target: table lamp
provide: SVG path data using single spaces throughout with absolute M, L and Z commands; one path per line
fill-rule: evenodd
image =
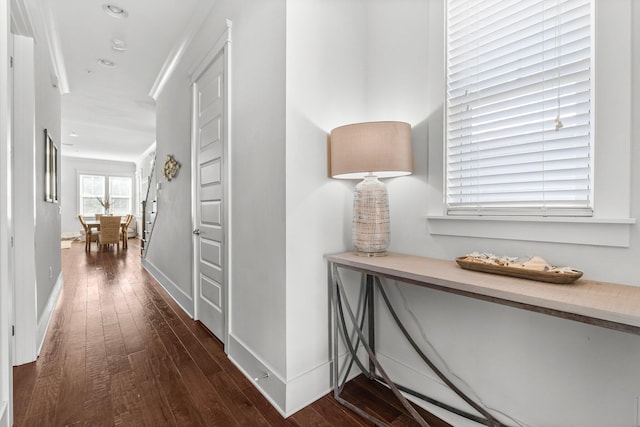
M 335 128 L 331 131 L 329 145 L 329 169 L 331 177 L 339 179 L 363 179 L 355 188 L 354 196 L 352 234 L 353 244 L 358 255 L 367 256 L 386 256 L 390 234 L 388 193 L 384 184 L 377 179 L 409 175 L 413 170 L 411 139 L 411 126 L 407 123 L 390 121 L 351 124 Z

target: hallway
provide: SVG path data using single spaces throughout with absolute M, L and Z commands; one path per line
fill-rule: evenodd
M 227 358 L 220 343 L 201 326 L 189 318 L 147 272 L 140 265 L 138 240 L 130 240 L 129 249 L 84 252 L 84 243 L 77 242 L 62 251 L 63 289 L 40 356 L 36 362 L 14 368 L 14 405 L 16 426 L 73 425 L 97 426 L 126 425 L 132 426 L 265 425 L 307 426 L 370 425 L 338 404 L 329 394 L 285 420 Z M 369 394 L 354 380 L 343 396 L 373 409 L 380 416 L 395 425 L 407 425 L 408 418 L 395 406 L 387 402 L 385 390 L 375 389 Z

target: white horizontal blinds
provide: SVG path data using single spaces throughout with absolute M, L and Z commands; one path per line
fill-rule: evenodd
M 448 0 L 447 37 L 447 200 L 449 214 L 592 215 L 591 79 L 591 0 Z

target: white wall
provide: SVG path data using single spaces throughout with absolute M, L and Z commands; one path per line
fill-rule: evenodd
M 368 60 L 367 67 L 368 72 L 367 85 L 368 102 L 367 120 L 395 120 L 408 122 L 412 127 L 412 144 L 414 160 L 414 173 L 410 176 L 386 180 L 390 199 L 391 233 L 390 250 L 411 253 L 424 249 L 424 240 L 427 228 L 424 219 L 427 208 L 426 188 L 427 182 L 427 158 L 431 148 L 426 145 L 429 127 L 441 126 L 438 122 L 428 123 L 428 119 L 437 106 L 429 101 L 429 83 L 433 78 L 433 72 L 429 65 L 433 60 L 429 56 L 429 2 L 424 0 L 399 0 L 390 5 L 387 1 L 369 1 L 368 17 L 370 30 L 367 44 Z
M 636 365 L 640 357 L 640 341 L 637 336 L 416 287 L 391 284 L 390 293 L 406 324 L 424 348 L 434 347 L 446 362 L 445 368 L 461 380 L 463 389 L 472 390 L 485 404 L 529 426 L 630 426 L 636 424 L 636 396 L 640 395 L 640 372 Z M 442 103 L 441 60 L 429 56 L 429 51 L 442 50 L 442 36 L 427 31 L 442 27 L 442 0 L 407 0 L 394 2 L 370 1 L 368 86 L 370 119 L 401 118 L 400 111 L 413 124 L 415 175 L 388 182 L 392 221 L 391 250 L 446 259 L 476 250 L 518 255 L 539 254 L 557 264 L 583 267 L 590 279 L 640 285 L 635 266 L 640 257 L 638 225 L 630 226 L 630 247 L 622 248 L 431 235 L 424 218 L 427 213 L 428 167 L 442 160 Z M 401 340 L 388 317 L 379 330 L 378 350 L 383 354 L 385 365 L 403 383 L 414 385 L 428 394 L 463 408 L 459 400 L 441 386 Z M 640 92 L 639 56 L 636 48 L 633 57 L 633 111 L 617 111 L 638 118 Z M 637 195 L 638 172 L 633 172 L 631 177 L 632 195 L 631 217 L 637 217 L 640 212 L 640 199 Z M 640 45 L 640 5 L 633 1 L 633 46 Z M 632 132 L 632 147 L 637 149 L 640 135 L 639 121 L 635 119 Z M 638 164 L 640 153 L 633 149 L 631 163 Z M 462 421 L 451 418 L 456 425 L 464 425 Z M 608 173 L 601 168 L 596 173 Z
M 46 331 L 62 282 L 60 255 L 60 214 L 58 203 L 44 202 L 45 164 L 45 128 L 58 148 L 60 145 L 60 95 L 56 87 L 51 84 L 51 66 L 45 44 L 34 44 L 32 38 L 15 36 L 14 98 L 13 147 L 13 178 L 4 182 L 12 186 L 13 195 L 14 235 L 16 242 L 13 264 L 15 285 L 11 302 L 21 309 L 16 311 L 13 321 L 16 328 L 15 350 L 13 364 L 21 364 L 35 360 Z M 55 169 L 60 170 L 60 157 Z
M 135 172 L 135 164 L 131 162 L 124 162 L 81 158 L 64 156 L 64 151 L 61 166 L 61 186 L 62 196 L 60 200 L 62 216 L 61 222 L 63 232 L 79 232 L 83 229 L 77 217 L 80 212 L 78 189 L 78 175 L 81 173 L 91 173 L 109 175 L 130 176 L 133 180 Z M 135 205 L 138 201 L 134 200 L 131 202 Z
M 263 389 L 275 388 L 286 379 L 286 347 L 284 334 L 286 321 L 285 256 L 285 0 L 252 0 L 243 2 L 229 1 L 233 6 L 230 16 L 215 7 L 212 15 L 218 23 L 223 16 L 233 20 L 231 107 L 231 191 L 232 195 L 231 214 L 233 221 L 231 232 L 231 301 L 230 340 L 239 345 L 229 349 L 229 356 L 237 360 L 246 360 L 243 367 L 251 377 L 256 377 L 265 370 L 270 370 L 272 379 L 260 385 Z M 219 24 L 206 30 L 210 37 L 221 33 Z
M 190 117 L 191 103 L 188 71 L 204 57 L 227 28 L 226 19 L 233 22 L 232 34 L 231 107 L 231 142 L 233 154 L 230 158 L 233 226 L 226 242 L 232 242 L 230 279 L 233 289 L 230 311 L 230 342 L 226 348 L 233 360 L 252 378 L 268 369 L 272 376 L 259 384 L 267 389 L 276 405 L 284 407 L 282 384 L 286 376 L 285 341 L 285 197 L 285 122 L 284 118 L 285 92 L 285 0 L 254 0 L 241 2 L 222 0 L 217 2 L 157 100 L 157 149 L 159 166 L 171 152 L 182 165 L 180 175 L 170 183 L 164 183 L 159 195 L 158 218 L 146 260 L 155 265 L 163 276 L 172 282 L 174 297 L 191 296 L 191 246 Z
M 183 294 L 186 298 L 179 296 L 179 300 L 188 311 L 193 312 L 191 272 L 191 246 L 192 242 L 191 227 L 191 190 L 190 183 L 191 177 L 190 120 L 191 102 L 188 77 L 183 73 L 175 73 L 173 77 L 166 85 L 156 104 L 156 130 L 157 134 L 156 155 L 156 167 L 152 186 L 159 182 L 161 187 L 155 194 L 157 201 L 157 215 L 152 237 L 148 245 L 146 260 L 157 266 L 162 266 L 162 272 L 171 283 L 172 291 Z M 178 175 L 169 182 L 162 177 L 162 169 L 168 154 L 172 154 L 181 165 Z M 153 187 L 150 194 L 154 194 Z M 170 246 L 165 242 L 171 242 Z
M 344 184 L 323 179 L 327 161 L 321 148 L 330 129 L 339 124 L 369 120 L 404 120 L 412 124 L 415 168 L 414 175 L 388 181 L 392 220 L 391 250 L 446 259 L 478 249 L 507 254 L 540 254 L 555 262 L 587 268 L 589 278 L 639 285 L 633 262 L 640 254 L 633 243 L 638 241 L 638 226 L 631 226 L 631 247 L 618 248 L 430 235 L 426 219 L 429 163 L 442 161 L 442 81 L 442 61 L 429 54 L 442 49 L 443 39 L 432 37 L 433 28 L 442 28 L 442 0 L 373 1 L 366 2 L 366 25 L 348 12 L 357 2 L 341 2 L 341 10 L 332 10 L 336 2 L 290 2 L 287 11 L 287 373 L 292 385 L 322 363 L 325 317 L 317 309 L 326 301 L 323 269 L 314 263 L 325 253 L 350 248 L 350 188 Z M 413 335 L 430 339 L 420 343 L 428 350 L 432 344 L 446 362 L 445 369 L 459 377 L 462 388 L 476 394 L 478 399 L 526 425 L 634 425 L 637 396 L 640 392 L 640 375 L 635 365 L 640 355 L 640 342 L 636 336 L 411 286 L 391 284 L 391 295 Z M 441 385 L 401 339 L 387 316 L 380 326 L 379 348 L 386 366 L 400 381 L 466 410 L 466 405 Z M 364 40 L 346 33 L 337 16 L 351 17 L 351 25 L 366 35 Z M 317 29 L 318 22 L 330 22 L 341 43 Z M 640 197 L 633 198 L 631 216 L 638 216 Z M 638 85 L 634 85 L 634 113 L 637 117 Z M 639 126 L 636 120 L 632 144 L 637 147 Z M 464 425 L 464 420 L 442 413 L 456 425 Z M 638 25 L 634 25 L 634 45 L 640 43 Z M 638 22 L 640 7 L 634 4 L 633 23 Z M 342 48 L 352 50 L 348 61 L 341 57 Z M 639 57 L 632 58 L 637 82 Z M 632 189 L 637 187 L 637 177 L 631 179 Z M 304 335 L 313 330 L 316 340 Z M 640 160 L 634 151 L 632 164 Z M 352 81 L 354 71 L 360 78 Z M 365 84 L 364 93 L 357 83 Z
M 12 232 L 11 215 L 11 189 L 9 184 L 11 180 L 11 146 L 10 142 L 11 116 L 11 99 L 8 95 L 11 85 L 9 70 L 10 43 L 9 38 L 9 2 L 5 0 L 0 0 L 0 90 L 3 94 L 0 98 L 0 427 L 7 427 L 12 425 L 12 390 L 13 384 L 12 379 L 11 356 L 12 348 L 10 332 L 10 327 L 12 319 L 12 309 L 11 305 L 12 297 L 11 257 L 10 238 Z
M 21 213 L 14 218 L 14 280 L 21 285 L 14 288 L 14 307 L 21 307 L 14 314 L 14 324 L 19 333 L 15 336 L 14 347 L 14 366 L 34 361 L 37 356 L 38 345 L 36 337 L 37 323 L 36 300 L 37 288 L 36 273 L 34 268 L 35 262 L 36 233 L 35 226 L 36 207 L 35 181 L 36 143 L 43 144 L 42 140 L 35 135 L 35 112 L 36 104 L 35 91 L 34 42 L 32 38 L 15 35 L 14 40 L 14 61 L 13 146 L 13 163 L 20 166 L 14 168 L 12 182 L 14 187 L 13 196 L 13 211 Z
M 351 198 L 353 183 L 329 179 L 327 175 L 327 135 L 334 127 L 365 120 L 367 105 L 367 53 L 365 48 L 367 38 L 366 1 L 316 0 L 296 0 L 287 3 L 286 164 L 286 281 L 287 314 L 286 333 L 288 397 L 287 412 L 295 411 L 328 391 L 330 384 L 328 309 L 329 303 L 324 254 L 344 251 L 350 246 Z
M 225 19 L 233 20 L 231 109 L 232 117 L 232 264 L 231 346 L 229 354 L 251 378 L 269 368 L 271 377 L 257 384 L 282 412 L 289 414 L 328 389 L 329 329 L 328 292 L 323 254 L 350 249 L 352 183 L 326 179 L 326 137 L 331 129 L 342 124 L 370 120 L 406 120 L 413 125 L 415 175 L 388 181 L 392 220 L 391 250 L 446 259 L 477 249 L 501 253 L 538 253 L 557 263 L 589 267 L 588 277 L 638 284 L 632 261 L 639 257 L 637 225 L 632 228 L 630 249 L 430 235 L 425 217 L 427 213 L 428 172 L 431 162 L 441 162 L 442 126 L 442 92 L 430 83 L 441 75 L 442 60 L 432 58 L 429 51 L 441 49 L 443 41 L 429 32 L 442 26 L 442 0 L 294 0 L 285 3 L 281 0 L 238 2 L 225 0 L 218 2 L 157 103 L 163 124 L 158 126 L 158 157 L 183 148 L 189 139 L 185 111 L 189 110 L 186 72 L 226 29 Z M 486 404 L 528 425 L 632 425 L 640 378 L 635 363 L 640 355 L 640 342 L 635 336 L 416 287 L 392 285 L 390 292 L 408 326 L 419 338 L 423 332 L 447 363 L 446 369 L 460 377 Z M 463 408 L 459 400 L 437 383 L 400 340 L 388 319 L 381 322 L 379 348 L 390 371 L 401 381 Z M 173 251 L 172 263 L 161 266 L 166 275 L 185 282 L 191 254 Z M 187 224 L 188 209 L 168 210 L 179 224 Z M 174 191 L 190 192 L 189 182 L 177 180 Z M 640 84 L 634 84 L 634 109 L 637 113 Z M 633 197 L 632 216 L 639 212 L 640 197 Z M 640 124 L 634 123 L 633 138 L 637 146 Z M 634 44 L 640 43 L 640 32 L 634 26 Z M 634 23 L 640 23 L 638 6 L 634 6 Z M 167 232 L 160 231 L 156 238 L 166 241 Z M 156 252 L 153 259 L 164 259 L 169 255 Z M 634 151 L 632 161 L 638 162 L 640 155 Z M 631 190 L 638 190 L 634 174 Z M 459 419 L 449 418 L 457 425 L 463 425 Z
M 44 130 L 47 129 L 59 150 L 61 146 L 61 97 L 57 88 L 53 86 L 51 82 L 52 70 L 46 44 L 42 43 L 35 43 L 36 118 L 36 126 L 35 130 L 36 140 L 35 184 L 36 204 L 36 261 L 35 266 L 38 289 L 37 293 L 38 321 L 42 320 L 42 316 L 50 304 L 50 298 L 61 273 L 60 239 L 61 233 L 61 226 L 60 207 L 59 203 L 48 203 L 44 201 L 44 163 L 45 159 L 44 146 Z M 58 171 L 60 171 L 60 155 L 58 161 Z M 59 198 L 64 194 L 60 189 Z

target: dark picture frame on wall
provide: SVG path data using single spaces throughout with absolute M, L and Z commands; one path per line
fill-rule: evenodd
M 44 130 L 45 140 L 45 202 L 56 203 L 58 202 L 58 172 L 57 168 L 58 160 L 58 149 L 53 140 L 50 133 L 47 129 Z

